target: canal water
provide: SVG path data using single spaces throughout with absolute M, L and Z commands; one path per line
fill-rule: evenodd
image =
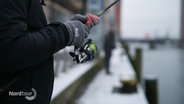
M 184 50 L 175 48 L 163 48 L 165 47 L 153 50 L 145 49 L 144 48 L 143 55 L 143 76 L 155 74 L 153 75 L 157 75 L 157 76 L 159 83 L 159 104 L 184 104 Z
M 143 50 L 143 61 L 142 65 L 143 73 L 143 78 L 146 76 L 152 75 L 156 75 L 158 80 L 158 84 L 159 104 L 184 104 L 184 49 L 181 49 L 169 47 L 160 47 L 156 49 L 152 50 L 148 48 L 149 47 L 145 45 L 141 45 L 135 46 L 137 45 L 132 45 L 131 48 L 131 50 L 135 50 L 135 47 L 141 47 Z M 131 51 L 132 55 L 134 54 L 134 51 Z

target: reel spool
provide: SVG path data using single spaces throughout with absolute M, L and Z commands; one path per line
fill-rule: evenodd
M 83 63 L 94 59 L 95 55 L 97 51 L 97 47 L 96 46 L 92 41 L 91 39 L 87 39 L 87 40 L 84 46 L 80 48 L 76 48 L 74 52 L 70 52 L 69 54 L 71 54 L 69 55 L 73 57 L 73 61 L 76 61 L 78 63 Z

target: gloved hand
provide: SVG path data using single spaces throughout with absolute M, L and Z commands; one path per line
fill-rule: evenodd
M 96 25 L 99 24 L 99 17 L 91 14 L 89 14 L 85 16 L 78 14 L 74 15 L 74 16 L 70 18 L 70 20 L 79 21 L 83 23 L 84 25 L 85 23 L 87 27 L 90 28 L 91 28 Z
M 85 16 L 78 14 L 76 15 L 75 15 L 66 22 L 64 23 L 67 28 L 68 31 L 70 36 L 70 40 L 69 45 L 73 45 L 77 47 L 82 47 L 84 44 L 86 38 L 88 37 L 90 29 L 94 26 L 99 23 L 99 19 L 98 17 L 91 14 L 86 15 L 88 16 Z
M 70 40 L 68 45 L 70 45 L 68 46 L 73 45 L 77 47 L 82 47 L 84 44 L 85 40 L 88 36 L 89 32 L 89 29 L 86 25 L 79 21 L 68 21 L 63 24 L 66 26 L 66 27 L 69 33 L 70 39 Z

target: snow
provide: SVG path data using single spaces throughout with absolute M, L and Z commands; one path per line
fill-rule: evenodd
M 150 74 L 152 75 L 147 75 L 143 77 L 147 80 L 154 80 L 158 79 L 158 76 L 154 74 Z
M 131 79 L 135 77 L 135 73 L 129 61 L 127 56 L 123 53 L 121 48 L 118 48 L 113 51 L 113 55 L 111 59 L 110 71 L 111 70 L 112 71 L 112 75 L 106 75 L 104 69 L 98 73 L 94 80 L 92 82 L 89 86 L 84 94 L 77 102 L 79 104 L 127 104 L 148 104 L 143 91 L 142 87 L 138 84 L 138 91 L 137 93 L 127 94 L 121 94 L 113 92 L 113 88 L 122 86 L 120 82 L 120 80 L 127 80 Z M 90 69 L 95 63 L 93 62 L 89 62 L 91 63 L 82 64 L 78 65 L 70 70 L 69 72 L 59 74 L 55 79 L 54 84 L 54 88 L 52 96 L 52 99 L 56 98 L 57 96 L 67 88 L 74 82 Z
M 120 82 L 120 79 L 130 79 L 134 77 L 135 77 L 135 73 L 126 55 L 123 55 L 122 50 L 121 48 L 118 48 L 113 51 L 113 55 L 111 59 L 111 62 L 110 69 L 112 73 L 112 75 L 106 75 L 104 69 L 98 73 L 94 80 L 92 82 L 89 86 L 86 91 L 83 95 L 77 102 L 77 104 L 148 104 L 148 103 L 145 97 L 142 87 L 138 84 L 138 91 L 137 93 L 127 94 L 122 94 L 113 92 L 113 88 L 122 86 Z
M 55 98 L 68 87 L 74 82 L 81 76 L 89 70 L 94 64 L 94 62 L 89 62 L 91 63 L 80 64 L 66 72 L 67 73 L 61 73 L 57 76 L 59 77 L 56 77 L 54 81 L 54 85 L 52 97 L 51 99 L 54 99 Z

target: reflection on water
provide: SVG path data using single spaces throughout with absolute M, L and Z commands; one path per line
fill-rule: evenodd
M 159 104 L 184 104 L 184 50 L 173 48 L 158 48 L 160 49 L 152 50 L 144 49 L 143 56 L 143 76 L 151 74 L 155 74 L 158 76 L 159 82 Z

